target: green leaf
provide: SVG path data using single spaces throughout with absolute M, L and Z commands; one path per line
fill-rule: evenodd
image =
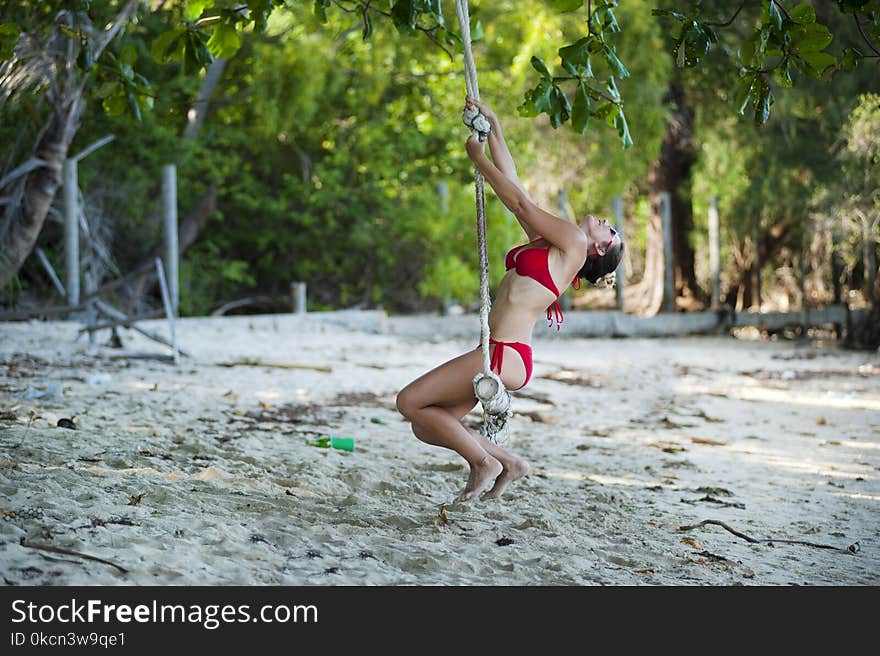
M 765 0 L 765 11 L 766 11 L 770 21 L 774 24 L 777 30 L 782 31 L 782 16 L 773 0 Z M 762 16 L 762 22 L 764 22 L 763 14 Z
M 105 112 L 108 116 L 117 116 L 121 115 L 125 112 L 128 105 L 127 94 L 121 88 L 114 94 L 103 100 L 102 105 Z
M 678 21 L 683 21 L 688 20 L 687 16 L 679 12 L 661 9 L 652 9 L 652 15 L 656 16 L 665 17 L 669 17 L 673 18 Z
M 768 82 L 760 75 L 757 79 L 757 84 L 752 87 L 752 94 L 755 111 L 754 121 L 756 125 L 763 125 L 768 120 L 770 113 L 770 107 L 773 101 L 773 97 Z
M 131 93 L 126 93 L 129 107 L 131 110 L 132 114 L 138 123 L 142 121 L 142 117 L 139 104 L 135 94 Z
M 21 31 L 18 25 L 14 23 L 0 23 L 0 60 L 6 60 L 11 58 L 14 53 L 14 48 L 17 43 L 20 32 Z
M 234 56 L 241 46 L 242 40 L 240 35 L 233 25 L 226 22 L 222 22 L 217 24 L 214 28 L 210 38 L 207 43 L 207 47 L 209 51 L 213 56 L 227 59 Z
M 793 21 L 799 24 L 806 24 L 815 23 L 816 19 L 815 11 L 812 5 L 804 3 L 796 6 L 790 11 L 790 15 Z
M 437 20 L 439 25 L 444 26 L 444 18 L 442 10 L 442 4 L 441 0 L 427 0 L 427 13 L 434 15 Z
M 541 76 L 547 78 L 553 78 L 550 72 L 544 63 L 543 60 L 536 56 L 532 56 L 530 61 L 533 68 L 543 75 Z
M 618 108 L 618 113 L 615 121 L 619 136 L 625 149 L 631 147 L 633 143 L 625 116 L 622 108 Z
M 103 83 L 94 89 L 93 93 L 97 98 L 104 99 L 109 97 L 120 90 L 120 83 L 116 80 L 110 80 Z
M 603 56 L 614 74 L 621 78 L 625 78 L 629 76 L 629 72 L 618 58 L 614 47 L 606 44 L 603 50 Z
M 393 22 L 400 32 L 408 33 L 414 31 L 416 28 L 417 19 L 418 15 L 412 0 L 397 0 L 392 7 L 391 12 Z
M 864 57 L 862 53 L 856 49 L 851 47 L 844 48 L 844 52 L 840 63 L 841 67 L 847 70 L 854 69 Z
M 563 13 L 574 11 L 582 7 L 584 3 L 583 0 L 551 0 L 551 7 L 556 11 Z
M 550 108 L 548 112 L 552 128 L 556 129 L 562 125 L 570 117 L 570 105 L 566 96 L 558 86 L 553 85 L 551 88 L 550 99 Z
M 833 40 L 833 36 L 825 25 L 813 23 L 812 24 L 800 25 L 790 31 L 793 45 L 799 50 L 820 51 L 829 45 Z
M 573 106 L 571 114 L 572 128 L 577 132 L 581 134 L 585 134 L 587 129 L 590 115 L 590 98 L 584 85 L 581 81 L 576 88 Z
M 158 63 L 163 64 L 177 57 L 184 48 L 184 36 L 187 29 L 183 26 L 179 26 L 171 30 L 164 32 L 154 39 L 151 49 L 151 53 L 154 60 Z
M 610 76 L 608 82 L 606 89 L 608 93 L 615 103 L 620 103 L 620 94 L 618 88 L 617 90 L 616 82 L 613 76 Z
M 793 85 L 790 68 L 790 62 L 787 61 L 773 70 L 773 75 L 775 80 L 782 88 L 791 88 Z
M 526 92 L 524 101 L 518 108 L 519 114 L 524 117 L 535 117 L 541 113 L 549 111 L 551 105 L 550 94 L 553 87 L 549 79 L 543 77 L 538 85 L 534 88 Z
M 753 88 L 755 84 L 758 74 L 750 71 L 742 73 L 739 79 L 734 97 L 734 101 L 738 114 L 743 115 L 751 97 Z
M 327 14 L 327 8 L 330 4 L 331 0 L 315 0 L 314 5 L 314 14 L 319 20 L 322 24 L 327 23 L 328 19 Z
M 564 65 L 567 62 L 577 69 L 581 75 L 589 77 L 593 75 L 591 68 L 590 55 L 590 46 L 596 37 L 588 36 L 580 39 L 574 43 L 559 49 L 558 53 Z
M 599 119 L 603 119 L 607 122 L 613 125 L 614 121 L 612 117 L 616 114 L 619 106 L 614 103 L 606 101 L 599 104 L 599 106 L 593 111 L 592 115 Z
M 199 18 L 207 7 L 214 5 L 214 0 L 189 0 L 186 4 L 185 16 L 188 21 L 193 21 Z
M 119 56 L 119 61 L 123 64 L 127 66 L 132 66 L 136 63 L 137 59 L 137 52 L 135 48 L 131 45 L 126 45 L 122 50 Z
M 815 70 L 818 75 L 813 75 L 818 78 L 828 67 L 837 65 L 837 61 L 836 57 L 826 52 L 802 51 L 799 56 L 811 66 Z

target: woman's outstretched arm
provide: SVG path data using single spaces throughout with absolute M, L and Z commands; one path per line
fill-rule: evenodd
M 494 164 L 501 173 L 508 178 L 525 196 L 528 200 L 533 202 L 527 190 L 519 179 L 514 160 L 504 137 L 501 124 L 494 112 L 485 103 L 467 96 L 466 105 L 472 105 L 477 107 L 490 123 L 491 129 L 488 139 L 488 143 Z M 520 224 L 531 241 L 540 234 L 520 220 Z
M 468 155 L 505 206 L 512 212 L 529 235 L 539 235 L 564 252 L 585 252 L 587 244 L 584 232 L 577 226 L 538 207 L 527 193 L 486 156 L 483 144 L 471 135 L 466 144 Z

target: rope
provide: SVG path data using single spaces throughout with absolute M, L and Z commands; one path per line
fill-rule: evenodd
M 480 278 L 480 301 L 481 345 L 483 364 L 483 372 L 476 375 L 473 381 L 476 396 L 481 401 L 484 410 L 483 435 L 495 442 L 504 429 L 510 414 L 510 395 L 504 387 L 499 377 L 491 371 L 490 356 L 490 331 L 488 321 L 491 304 L 488 279 L 488 260 L 486 240 L 485 202 L 484 178 L 476 165 L 474 169 Z M 456 0 L 456 9 L 463 45 L 466 89 L 469 96 L 477 100 L 480 98 L 476 70 L 471 47 L 470 22 L 467 0 Z

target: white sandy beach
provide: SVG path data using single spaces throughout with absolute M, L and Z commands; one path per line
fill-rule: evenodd
M 166 355 L 170 350 L 123 329 L 124 348 L 89 347 L 76 322 L 0 323 L 0 571 L 7 585 L 877 585 L 880 581 L 880 355 L 842 350 L 832 343 L 740 341 L 727 336 L 672 339 L 587 339 L 552 335 L 539 323 L 535 330 L 535 378 L 515 399 L 510 441 L 505 445 L 531 462 L 532 475 L 513 484 L 502 498 L 449 505 L 467 479 L 466 465 L 456 454 L 418 442 L 394 407 L 395 392 L 418 375 L 477 343 L 480 323 L 476 317 L 386 317 L 380 313 L 344 313 L 184 319 L 177 326 L 178 343 L 188 354 L 178 366 L 143 355 Z M 354 452 L 312 447 L 305 440 L 330 435 L 355 437 Z M 37 548 L 35 544 L 103 558 L 107 563 Z M 716 523 L 680 531 L 705 520 L 722 522 L 742 537 Z M 167 335 L 163 321 L 143 324 Z M 315 368 L 250 366 L 254 362 Z M 76 430 L 57 426 L 72 417 Z

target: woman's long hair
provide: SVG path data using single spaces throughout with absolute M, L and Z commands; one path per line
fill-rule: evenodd
M 625 246 L 622 240 L 618 240 L 618 242 L 612 245 L 603 256 L 588 256 L 583 266 L 576 276 L 583 278 L 594 284 L 603 277 L 615 271 L 621 261 L 625 248 Z

